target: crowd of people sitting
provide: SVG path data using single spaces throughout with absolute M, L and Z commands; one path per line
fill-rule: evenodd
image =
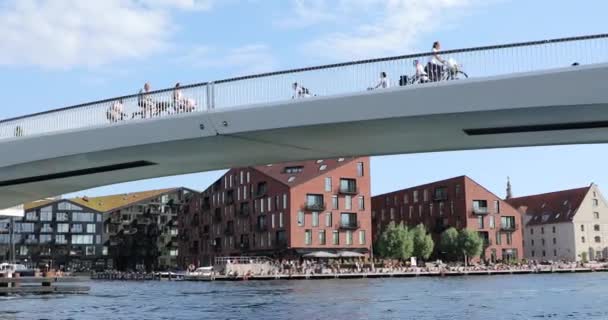
M 587 264 L 579 262 L 554 262 L 546 261 L 542 263 L 535 261 L 481 263 L 465 266 L 461 263 L 445 263 L 438 261 L 415 264 L 394 260 L 376 260 L 372 261 L 365 259 L 281 259 L 283 260 L 264 261 L 254 262 L 261 264 L 266 264 L 269 268 L 250 268 L 240 274 L 232 269 L 225 269 L 233 271 L 220 272 L 220 274 L 235 277 L 294 275 L 312 275 L 378 273 L 433 273 L 437 274 L 475 272 L 496 272 L 500 271 L 529 272 L 549 271 L 579 268 L 606 268 L 608 264 Z

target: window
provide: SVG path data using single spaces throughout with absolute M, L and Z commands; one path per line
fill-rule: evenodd
M 346 228 L 356 228 L 358 227 L 356 213 L 341 213 L 341 219 L 340 221 L 341 227 Z
M 490 229 L 494 229 L 495 227 L 495 218 L 494 216 L 490 216 L 489 219 L 489 225 Z
M 88 256 L 93 255 L 95 255 L 95 247 L 93 246 L 86 246 L 85 250 L 85 254 Z
M 37 211 L 29 211 L 31 212 L 26 212 L 26 220 L 31 221 L 36 221 L 38 220 L 38 216 L 36 212 Z
M 593 206 L 594 207 L 598 207 L 599 204 L 598 199 L 594 199 L 592 200 Z
M 530 228 L 530 234 L 533 235 L 534 233 L 534 229 L 532 228 Z
M 174 256 L 172 257 L 178 256 L 178 249 L 170 249 L 170 253 L 169 251 L 170 256 Z
M 585 225 L 581 225 L 580 228 L 580 230 L 584 232 L 585 231 L 584 226 Z
M 56 215 L 56 220 L 59 221 L 67 221 L 68 219 L 68 214 L 65 212 L 57 212 Z
M 391 221 L 395 220 L 395 208 L 390 208 L 389 212 L 390 216 L 389 216 Z
M 351 194 L 357 193 L 357 187 L 356 180 L 354 179 L 340 179 L 340 183 L 339 190 L 340 193 Z
M 598 224 L 594 225 L 594 231 L 600 231 L 600 226 L 601 225 Z
M 40 216 L 40 220 L 43 221 L 52 221 L 52 211 L 48 210 L 48 211 L 43 210 L 47 208 L 50 209 L 50 207 L 46 207 L 42 209 L 41 208 Z
M 512 243 L 512 233 L 506 233 L 506 241 L 507 245 L 511 245 Z
M 283 209 L 287 209 L 287 194 L 283 194 Z
M 531 245 L 534 246 L 534 242 L 535 243 L 533 238 L 531 241 Z
M 66 244 L 68 243 L 66 238 L 65 235 L 61 234 L 62 235 L 58 234 L 59 235 L 55 235 L 55 243 L 58 244 Z
M 82 210 L 82 208 L 71 203 L 67 202 L 62 202 L 58 204 L 58 209 L 61 210 Z
M 473 200 L 473 212 L 476 213 L 486 213 L 488 212 L 487 201 L 485 200 Z
M 333 197 L 332 195 L 332 209 L 336 210 L 339 209 L 338 201 L 338 197 L 334 195 Z
M 275 213 L 271 214 L 271 228 L 273 228 L 273 230 L 276 226 L 275 221 L 275 214 L 273 214 Z
M 93 235 L 73 235 L 72 238 L 72 244 L 93 244 Z
M 365 209 L 364 200 L 364 196 L 359 196 L 358 199 L 358 208 L 359 210 L 363 210 Z
M 425 189 L 423 191 L 423 201 L 426 202 L 429 200 L 428 197 L 428 191 L 429 190 Z
M 484 221 L 483 216 L 479 216 L 477 217 L 478 227 L 479 229 L 483 229 L 484 227 Z
M 297 220 L 298 226 L 304 226 L 305 221 L 304 220 L 304 213 L 303 211 L 299 211 L 297 216 Z
M 361 245 L 365 245 L 366 239 L 365 232 L 364 230 L 360 230 L 359 233 L 359 244 Z
M 319 244 L 321 245 L 325 245 L 326 243 L 326 235 L 325 230 L 319 230 L 318 237 L 319 235 Z
M 59 223 L 61 224 L 57 224 L 57 232 L 60 233 L 68 233 L 69 231 L 69 224 Z
M 544 247 L 545 243 L 545 239 L 543 239 L 545 238 L 541 239 L 541 243 Z
M 553 244 L 556 244 L 556 238 L 551 239 L 553 240 Z
M 596 243 L 601 243 L 601 237 L 599 236 L 595 236 L 595 238 L 594 239 Z
M 339 231 L 335 230 L 332 233 L 332 244 L 335 245 L 339 245 Z
M 285 213 L 281 212 L 279 214 L 279 228 L 283 228 L 284 226 L 284 214 Z
M 593 215 L 594 219 L 599 219 L 599 212 L 593 212 Z
M 285 167 L 284 169 L 284 173 L 288 174 L 292 174 L 301 173 L 303 170 L 303 166 L 291 166 L 289 167 Z
M 312 243 L 312 230 L 305 230 L 305 244 L 307 245 L 311 245 Z
M 43 224 L 42 228 L 41 228 L 40 232 L 47 233 L 52 233 L 53 231 L 53 229 L 50 224 Z
M 319 213 L 317 212 L 313 212 L 312 215 L 312 227 L 318 227 L 319 223 Z
M 75 222 L 94 222 L 94 218 L 95 218 L 93 213 L 79 212 L 72 212 L 72 221 Z
M 581 238 L 581 242 L 584 243 L 585 243 L 585 238 L 583 235 Z
M 461 195 L 461 186 L 460 184 L 456 184 L 455 188 L 455 192 L 457 197 Z
M 542 256 L 545 257 L 546 255 L 545 250 L 542 251 Z
M 260 213 L 264 213 L 265 209 L 264 211 L 265 203 L 263 198 L 259 200 L 260 204 Z
M 332 190 L 332 181 L 331 177 L 326 177 L 325 180 L 325 191 L 327 192 L 331 192 Z
M 270 212 L 272 211 L 272 197 L 268 197 L 267 200 L 267 211 Z M 277 209 L 276 207 L 275 210 Z
M 15 223 L 15 233 L 29 233 L 34 232 L 34 223 Z
M 413 202 L 416 203 L 418 202 L 418 192 L 419 191 L 415 190 L 413 192 Z
M 552 226 L 552 233 L 556 233 L 556 227 L 554 226 Z
M 83 231 L 83 225 L 81 224 L 72 224 L 70 232 L 73 233 L 82 233 Z
M 353 234 L 351 230 L 347 230 L 346 233 L 346 245 L 352 245 L 353 243 Z
M 323 195 L 315 194 L 307 194 L 306 197 L 306 208 L 309 210 L 323 210 L 324 208 L 324 202 Z
M 403 200 L 404 204 L 408 204 L 409 200 L 408 194 L 406 192 L 403 196 Z
M 531 252 L 531 256 L 534 257 L 535 256 L 535 252 L 533 249 Z
M 555 248 L 553 252 L 554 256 L 557 256 L 557 251 Z
M 346 195 L 345 198 L 345 210 L 352 210 L 352 196 L 348 195 Z
M 95 233 L 96 231 L 96 225 L 94 224 L 87 224 L 87 228 L 86 226 L 87 233 Z
M 364 166 L 363 162 L 358 162 L 357 165 L 357 176 L 361 177 L 364 176 Z
M 541 234 L 544 234 L 544 227 L 541 227 Z
M 438 201 L 443 201 L 447 200 L 447 187 L 436 187 L 434 191 L 434 195 L 433 200 Z
M 502 243 L 501 234 L 500 232 L 496 232 L 496 245 L 501 245 Z
M 52 241 L 52 235 L 48 234 L 41 234 L 39 238 L 40 238 L 40 243 L 48 243 Z
M 246 177 L 247 184 L 248 183 L 250 183 L 250 172 L 247 172 Z
M 319 169 L 321 171 L 323 171 L 327 169 L 327 165 L 325 164 L 324 164 L 320 166 Z
M 332 214 L 333 213 L 330 212 L 326 213 L 325 224 L 326 227 L 331 227 L 332 225 Z

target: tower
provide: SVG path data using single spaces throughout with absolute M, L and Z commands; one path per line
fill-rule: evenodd
M 507 180 L 506 195 L 506 199 L 511 199 L 512 197 L 512 191 L 510 182 L 510 178 L 508 177 L 507 176 Z

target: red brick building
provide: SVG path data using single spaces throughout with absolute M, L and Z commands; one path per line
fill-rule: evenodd
M 298 162 L 232 169 L 206 190 L 192 199 L 186 214 L 180 217 L 180 262 L 184 265 L 207 265 L 213 262 L 214 256 L 259 255 L 278 257 L 292 257 L 316 251 L 338 252 L 343 251 L 352 251 L 368 255 L 371 247 L 371 213 L 369 158 L 341 158 Z
M 507 203 L 471 179 L 465 176 L 461 176 L 372 197 L 373 236 L 375 240 L 391 221 L 412 226 L 423 223 L 431 233 L 437 244 L 441 232 L 450 227 L 454 227 L 458 229 L 467 228 L 478 232 L 485 242 L 485 246 L 481 259 L 493 261 L 507 259 L 521 259 L 523 254 L 522 245 L 522 227 L 520 213 Z

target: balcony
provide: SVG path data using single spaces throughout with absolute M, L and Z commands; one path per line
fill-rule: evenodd
M 359 193 L 358 188 L 355 186 L 340 186 L 338 190 L 339 195 L 340 194 L 347 195 L 355 195 Z
M 325 203 L 321 202 L 306 202 L 304 205 L 304 210 L 307 211 L 322 211 L 326 209 L 326 207 Z
M 476 208 L 472 208 L 474 209 L 472 211 L 474 215 L 487 215 L 489 212 L 487 207 L 480 207 Z
M 501 231 L 508 232 L 513 232 L 518 229 L 518 225 L 513 223 L 514 224 L 501 224 L 500 229 Z
M 250 212 L 250 210 L 248 206 L 243 206 L 237 209 L 237 215 L 243 217 L 245 217 L 249 216 Z
M 358 221 L 351 221 L 349 222 L 341 222 L 335 226 L 335 229 L 350 230 L 355 230 L 360 228 L 360 222 Z
M 214 212 L 213 221 L 217 223 L 218 223 L 222 221 L 222 215 L 220 211 L 216 210 L 215 214 Z

